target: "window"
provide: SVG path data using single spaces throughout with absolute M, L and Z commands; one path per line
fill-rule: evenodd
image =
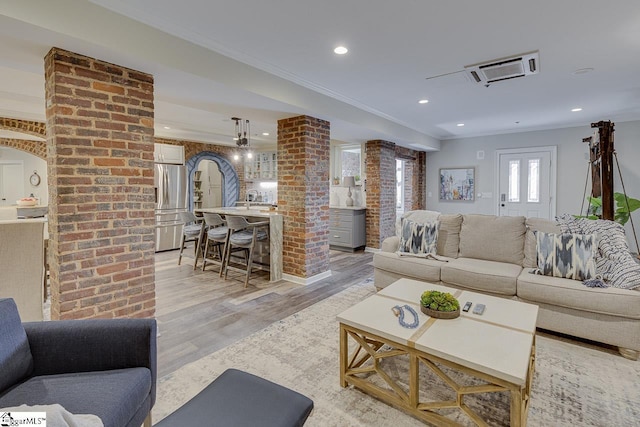
M 405 190 L 404 181 L 405 175 L 404 166 L 405 160 L 396 159 L 396 210 L 401 213 L 404 213 L 404 196 Z
M 333 179 L 338 178 L 341 183 L 342 179 L 347 176 L 354 176 L 358 184 L 361 180 L 363 159 L 362 156 L 362 149 L 360 144 L 336 145 L 333 148 L 333 154 L 332 159 L 333 163 L 332 167 L 333 175 L 330 177 Z
M 509 160 L 509 176 L 508 183 L 509 181 L 508 196 L 508 201 L 511 202 L 516 202 L 516 203 L 520 201 L 519 193 L 520 181 L 520 160 Z
M 529 165 L 528 172 L 528 190 L 527 201 L 531 203 L 536 203 L 540 202 L 540 159 L 529 159 L 528 164 Z

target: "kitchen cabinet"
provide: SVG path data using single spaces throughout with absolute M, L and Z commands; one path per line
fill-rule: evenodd
M 249 181 L 277 181 L 277 154 L 274 150 L 269 152 L 256 152 L 251 159 L 245 159 L 245 179 Z
M 363 207 L 355 208 L 330 208 L 329 241 L 330 246 L 334 249 L 355 251 L 354 250 L 366 245 L 366 232 L 365 223 L 366 209 Z
M 185 161 L 184 147 L 180 145 L 163 144 L 159 143 L 154 143 L 154 161 L 157 163 L 162 163 L 177 164 L 184 165 Z

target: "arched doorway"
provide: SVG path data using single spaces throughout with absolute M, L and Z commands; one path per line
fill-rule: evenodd
M 216 153 L 205 151 L 195 155 L 186 162 L 188 177 L 188 205 L 190 210 L 193 210 L 194 206 L 193 193 L 194 195 L 194 175 L 201 161 L 208 160 L 217 164 L 222 176 L 222 200 L 223 206 L 235 206 L 235 202 L 239 199 L 240 191 L 240 186 L 239 179 L 234 167 L 227 159 Z

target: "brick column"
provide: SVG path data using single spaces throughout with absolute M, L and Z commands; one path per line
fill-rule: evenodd
M 417 152 L 417 157 L 416 164 L 414 168 L 414 172 L 416 179 L 414 182 L 414 192 L 416 196 L 416 201 L 413 205 L 415 209 L 419 209 L 423 210 L 427 209 L 426 204 L 426 152 Z
M 278 121 L 278 209 L 284 216 L 283 247 L 283 274 L 308 279 L 329 271 L 329 200 L 330 122 L 307 116 L 299 116 Z
M 366 190 L 367 194 L 366 227 L 367 241 L 366 246 L 370 248 L 380 248 L 383 240 L 395 234 L 396 211 L 395 206 L 396 188 L 395 183 L 396 179 L 395 164 L 395 144 L 391 142 L 380 140 L 366 142 Z
M 147 74 L 59 49 L 53 47 L 45 57 L 47 154 L 49 201 L 49 247 L 52 319 L 132 317 L 152 317 L 155 311 L 153 147 L 154 126 L 153 77 Z

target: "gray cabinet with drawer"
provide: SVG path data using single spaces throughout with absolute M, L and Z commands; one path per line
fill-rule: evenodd
M 366 245 L 365 219 L 366 209 L 364 208 L 347 209 L 343 208 L 330 208 L 329 241 L 331 247 L 335 249 L 346 250 L 353 250 Z

